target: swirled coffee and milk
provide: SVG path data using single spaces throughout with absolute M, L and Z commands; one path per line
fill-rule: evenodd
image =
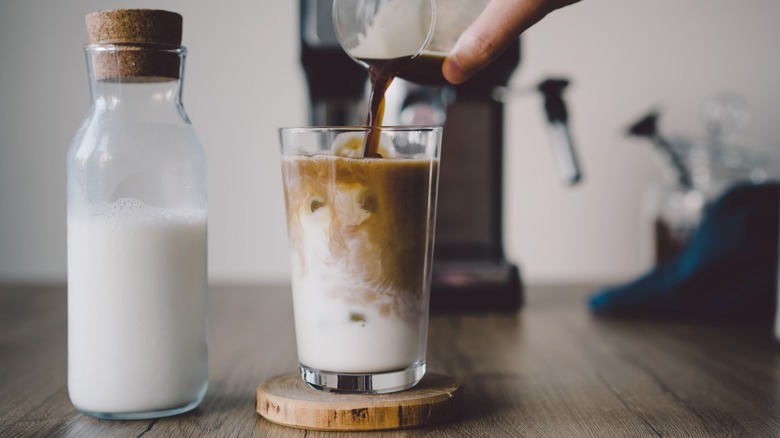
M 363 146 L 364 135 L 341 134 L 333 144 L 330 154 L 284 156 L 282 164 L 290 248 L 292 255 L 292 281 L 298 353 L 301 365 L 314 369 L 344 373 L 378 373 L 404 369 L 422 361 L 425 354 L 428 313 L 428 295 L 435 209 L 435 186 L 439 161 L 422 158 L 393 158 L 393 152 L 380 145 L 378 149 L 382 158 L 362 158 L 355 151 Z
M 363 133 L 344 133 L 335 138 L 329 149 L 313 155 L 284 155 L 282 165 L 289 239 L 292 256 L 292 281 L 298 356 L 302 366 L 321 371 L 362 374 L 391 372 L 424 365 L 428 318 L 428 307 L 438 171 L 438 158 L 402 154 L 388 137 L 376 129 Z M 385 2 L 350 54 L 367 68 L 372 83 L 367 124 L 375 128 L 381 126 L 384 94 L 392 79 L 414 59 L 427 35 L 430 17 L 404 17 L 416 9 L 403 2 Z M 410 19 L 420 21 L 419 26 L 408 26 Z

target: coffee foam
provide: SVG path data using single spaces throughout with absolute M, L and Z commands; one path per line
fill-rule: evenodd
M 331 147 L 331 152 L 337 156 L 351 158 L 362 158 L 367 134 L 362 132 L 347 132 L 336 136 Z M 383 158 L 393 158 L 397 155 L 394 150 L 392 141 L 385 133 L 380 133 L 379 144 L 377 151 Z

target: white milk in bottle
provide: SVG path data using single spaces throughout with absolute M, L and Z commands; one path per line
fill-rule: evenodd
M 85 47 L 90 83 L 91 107 L 69 150 L 67 162 L 68 240 L 68 391 L 73 405 L 84 413 L 103 419 L 134 419 L 163 417 L 191 410 L 200 403 L 207 389 L 207 219 L 205 154 L 181 103 L 182 72 L 186 50 L 181 44 L 182 16 L 162 10 L 127 9 L 96 12 L 86 16 L 90 43 Z

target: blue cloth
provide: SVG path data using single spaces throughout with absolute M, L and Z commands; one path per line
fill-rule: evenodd
M 778 229 L 780 225 L 780 183 L 762 185 L 742 184 L 733 186 L 712 203 L 706 210 L 700 226 L 684 250 L 677 256 L 630 283 L 605 289 L 590 297 L 588 304 L 591 311 L 598 316 L 618 316 L 683 319 L 758 320 L 768 321 L 774 316 L 777 297 L 778 277 Z

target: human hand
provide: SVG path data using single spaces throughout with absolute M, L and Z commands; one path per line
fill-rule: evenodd
M 492 0 L 478 18 L 462 34 L 442 66 L 442 72 L 446 80 L 454 84 L 460 84 L 484 67 L 501 54 L 506 47 L 514 41 L 521 33 L 556 9 L 575 3 L 580 0 Z

